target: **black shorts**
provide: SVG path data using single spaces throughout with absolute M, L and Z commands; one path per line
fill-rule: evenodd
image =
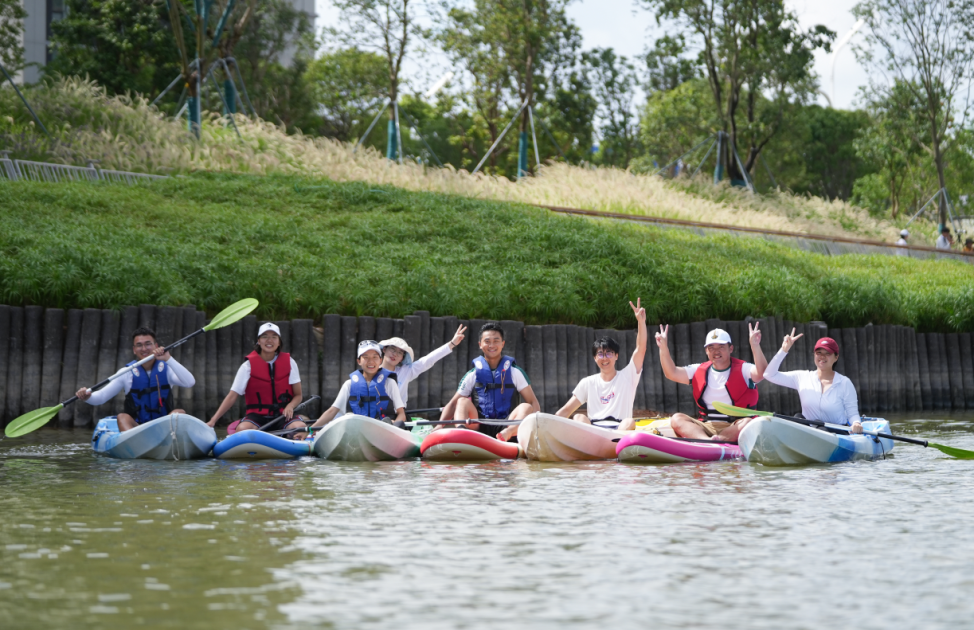
M 266 415 L 254 413 L 249 413 L 239 420 L 242 422 L 247 421 L 254 424 L 260 429 L 261 429 L 281 414 L 273 415 Z M 287 425 L 296 421 L 303 421 L 302 417 L 296 414 L 291 421 L 282 420 L 276 428 L 282 429 L 287 428 Z
M 621 424 L 621 420 L 615 418 L 610 416 L 610 417 L 601 418 L 597 419 L 589 418 L 592 426 L 609 429 L 615 429 Z M 598 423 L 605 423 L 607 424 L 596 424 Z M 611 425 L 607 423 L 613 423 Z

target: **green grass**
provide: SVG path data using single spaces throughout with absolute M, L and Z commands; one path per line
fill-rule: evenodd
M 0 301 L 12 305 L 110 308 L 143 303 L 166 305 L 195 304 L 213 313 L 243 296 L 259 298 L 261 318 L 314 317 L 327 313 L 400 317 L 416 310 L 465 318 L 519 319 L 529 323 L 571 323 L 601 327 L 633 327 L 628 300 L 642 297 L 651 323 L 697 321 L 712 317 L 730 320 L 775 315 L 798 321 L 823 320 L 832 326 L 894 323 L 913 326 L 922 331 L 968 331 L 974 329 L 974 266 L 948 261 L 922 261 L 886 256 L 821 256 L 754 238 L 700 237 L 687 232 L 561 216 L 521 205 L 290 176 L 195 175 L 134 187 L 82 184 L 0 183 Z

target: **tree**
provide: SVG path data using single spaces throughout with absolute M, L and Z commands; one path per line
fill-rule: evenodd
M 762 150 L 781 128 L 789 104 L 805 102 L 816 87 L 812 73 L 813 49 L 828 48 L 835 34 L 820 25 L 807 32 L 801 31 L 793 14 L 785 9 L 783 0 L 640 0 L 654 11 L 659 22 L 670 20 L 690 35 L 699 52 L 698 62 L 704 69 L 722 131 L 729 133 L 730 146 L 719 157 L 732 179 L 743 179 L 744 175 L 733 157 L 733 151 L 742 145 L 747 146 L 742 158 L 744 171 L 752 171 Z
M 648 97 L 642 113 L 640 129 L 641 139 L 647 155 L 639 161 L 638 171 L 650 171 L 658 169 L 683 153 L 719 128 L 720 121 L 714 111 L 710 89 L 705 79 L 695 79 L 683 83 L 671 90 L 653 92 Z M 705 154 L 701 153 L 692 158 L 702 160 Z
M 898 80 L 924 107 L 924 121 L 928 129 L 928 143 L 915 138 L 933 159 L 940 187 L 946 189 L 946 151 L 955 128 L 954 117 L 959 114 L 966 117 L 970 104 L 970 84 L 974 59 L 974 38 L 969 28 L 974 21 L 974 4 L 969 0 L 865 0 L 854 7 L 853 14 L 864 20 L 869 28 L 865 37 L 865 45 L 857 49 L 860 59 Z M 946 224 L 947 214 L 946 201 L 941 197 L 939 219 L 941 224 Z M 873 86 L 878 91 L 891 89 L 888 83 Z
M 686 42 L 683 34 L 678 34 L 675 38 L 667 35 L 655 41 L 654 48 L 647 53 L 645 58 L 647 77 L 645 86 L 647 93 L 670 90 L 674 89 L 685 82 L 699 76 L 699 69 L 693 60 L 686 57 Z
M 600 159 L 603 164 L 627 168 L 637 150 L 639 139 L 638 119 L 634 111 L 633 102 L 637 80 L 634 66 L 625 56 L 617 56 L 612 48 L 595 49 L 582 55 L 591 77 L 601 124 Z
M 328 31 L 332 37 L 346 46 L 369 50 L 375 50 L 385 57 L 387 69 L 387 95 L 390 103 L 398 106 L 401 68 L 412 38 L 419 37 L 420 33 L 414 22 L 415 1 L 411 0 L 334 0 L 333 4 L 340 10 L 345 21 L 342 30 L 332 28 Z M 395 110 L 392 106 L 389 111 L 387 156 L 391 159 L 401 152 L 397 148 Z
M 382 102 L 388 77 L 386 61 L 380 54 L 349 48 L 325 53 L 310 63 L 304 77 L 322 121 L 317 131 L 322 135 L 348 142 L 357 140 L 358 134 L 363 132 Z
M 0 0 L 0 61 L 9 74 L 20 70 L 24 64 L 24 51 L 21 42 L 23 31 L 23 20 L 27 15 L 19 0 Z
M 792 187 L 795 192 L 807 193 L 828 199 L 839 199 L 848 200 L 852 195 L 855 181 L 874 170 L 872 157 L 857 151 L 856 138 L 869 127 L 869 117 L 865 112 L 837 110 L 813 104 L 801 107 L 799 117 L 804 133 L 801 134 L 801 154 L 805 172 L 802 183 Z

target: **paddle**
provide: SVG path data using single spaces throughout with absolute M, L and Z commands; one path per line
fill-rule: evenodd
M 278 423 L 282 419 L 286 417 L 283 413 L 257 429 L 261 431 L 276 435 L 280 433 L 267 431 L 268 429 Z M 295 413 L 304 406 L 315 401 L 320 400 L 320 396 L 314 395 L 303 401 L 293 409 Z M 236 427 L 240 424 L 240 420 L 231 423 L 228 427 L 228 435 L 233 435 L 236 431 Z M 292 429 L 287 431 L 297 431 L 304 430 L 308 427 L 301 427 L 303 428 Z M 292 420 L 301 420 L 295 416 L 292 416 Z
M 729 416 L 742 417 L 765 416 L 772 416 L 801 424 L 823 428 L 837 434 L 852 435 L 851 431 L 841 426 L 828 424 L 820 421 L 810 420 L 788 416 L 771 412 L 753 410 L 734 406 L 719 402 L 714 402 L 714 408 L 718 411 Z M 974 459 L 974 452 L 927 441 L 888 434 L 863 430 L 863 434 L 929 447 L 933 447 L 948 455 L 960 459 Z
M 436 421 L 422 421 L 405 423 L 408 429 L 414 426 L 420 426 L 450 424 L 464 424 L 464 421 L 450 420 L 440 420 Z M 481 424 L 485 424 L 495 426 L 507 426 L 520 424 L 523 420 L 511 420 L 505 421 L 480 419 L 482 420 L 470 421 L 470 423 L 475 422 Z M 310 427 L 304 428 L 299 428 L 268 432 L 273 435 L 282 435 L 306 430 L 310 433 L 319 430 L 324 429 L 326 425 L 314 428 Z
M 259 303 L 256 299 L 248 298 L 237 302 L 223 310 L 212 319 L 210 323 L 202 328 L 164 348 L 167 352 L 185 343 L 191 339 L 205 332 L 221 328 L 236 322 L 256 309 Z M 77 396 L 74 396 L 52 407 L 38 409 L 16 418 L 6 427 L 5 437 L 18 437 L 31 432 L 41 427 L 54 417 L 60 410 L 78 400 Z M 155 355 L 151 355 L 133 365 L 124 367 L 107 379 L 91 387 L 88 391 L 94 391 L 125 375 L 132 369 L 154 360 Z

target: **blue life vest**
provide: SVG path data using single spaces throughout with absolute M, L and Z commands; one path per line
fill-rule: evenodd
M 171 393 L 171 387 L 169 383 L 169 368 L 165 361 L 156 360 L 149 373 L 145 370 L 144 366 L 139 366 L 132 369 L 132 385 L 126 399 L 125 410 L 140 424 L 168 415 L 172 407 L 170 403 Z M 132 366 L 138 361 L 131 361 L 127 366 Z
M 391 380 L 396 381 L 396 374 L 381 367 L 371 382 L 367 381 L 362 370 L 356 370 L 349 375 L 351 385 L 348 403 L 352 413 L 378 419 L 389 416 L 391 403 L 386 391 L 386 385 Z
M 514 395 L 517 391 L 513 381 L 512 368 L 516 365 L 514 357 L 504 355 L 496 369 L 492 371 L 486 359 L 482 356 L 477 358 L 472 361 L 475 371 L 475 389 L 477 393 L 477 405 L 480 417 L 487 419 L 506 419 L 511 411 L 511 402 Z

